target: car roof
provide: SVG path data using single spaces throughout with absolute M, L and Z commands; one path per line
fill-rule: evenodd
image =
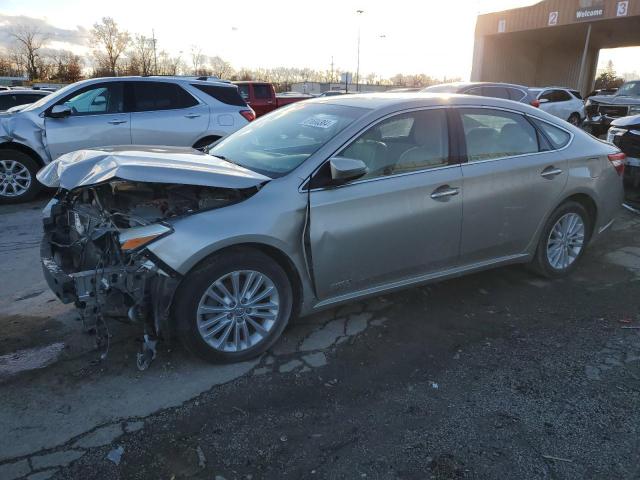
M 233 84 L 227 81 L 218 79 L 215 77 L 207 77 L 206 81 L 203 76 L 121 76 L 117 77 L 100 77 L 83 80 L 75 83 L 78 85 L 89 85 L 95 83 L 115 81 L 128 81 L 171 82 L 181 82 L 193 84 L 208 85 L 213 85 L 234 88 Z
M 375 110 L 386 109 L 390 111 L 401 110 L 406 108 L 455 105 L 480 106 L 492 106 L 521 111 L 527 113 L 534 113 L 540 110 L 525 104 L 513 101 L 491 97 L 483 97 L 458 94 L 417 92 L 405 92 L 403 93 L 377 93 L 346 95 L 326 97 L 318 97 L 305 101 L 305 103 L 321 103 L 363 108 Z
M 28 94 L 43 94 L 43 96 L 45 96 L 50 94 L 53 93 L 49 91 L 30 89 L 20 89 L 16 90 L 10 89 L 12 90 L 0 90 L 0 95 L 14 95 L 19 94 L 17 95 Z
M 445 83 L 431 86 L 438 86 L 449 85 L 460 88 L 465 88 L 473 86 L 497 86 L 518 88 L 527 90 L 529 87 L 523 85 L 517 84 L 506 83 L 498 82 L 453 82 L 449 83 Z

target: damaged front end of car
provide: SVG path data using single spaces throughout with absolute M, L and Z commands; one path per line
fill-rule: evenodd
M 125 166 L 132 166 L 122 154 L 117 157 L 118 165 L 105 180 L 105 165 L 113 165 L 113 156 L 108 154 L 107 159 L 94 157 L 88 170 L 83 172 L 81 185 L 71 189 L 60 174 L 65 170 L 52 165 L 39 173 L 38 178 L 45 182 L 53 177 L 60 188 L 43 212 L 44 235 L 41 247 L 41 256 L 44 275 L 51 289 L 62 302 L 75 304 L 86 328 L 96 332 L 98 342 L 108 341 L 107 320 L 119 318 L 142 324 L 144 331 L 143 348 L 138 355 L 138 368 L 146 369 L 155 356 L 156 341 L 161 337 L 167 339 L 171 337 L 170 314 L 173 298 L 182 276 L 147 249 L 150 244 L 173 233 L 175 221 L 185 216 L 230 205 L 242 201 L 255 193 L 259 187 L 238 185 L 233 188 L 204 185 L 140 181 L 135 179 L 145 175 L 126 175 Z M 101 181 L 94 183 L 89 179 L 95 174 Z M 118 176 L 118 172 L 133 178 L 127 179 Z

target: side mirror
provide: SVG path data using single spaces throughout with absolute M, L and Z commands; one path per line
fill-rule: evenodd
M 330 166 L 331 178 L 333 185 L 340 185 L 363 176 L 367 173 L 368 169 L 365 163 L 360 160 L 342 157 L 334 157 L 329 160 Z
M 541 104 L 549 103 L 550 100 L 547 98 L 542 98 L 537 101 Z
M 70 107 L 69 106 L 60 104 L 61 105 L 54 105 L 50 111 L 48 115 L 49 117 L 54 118 L 62 118 L 70 116 L 72 112 Z

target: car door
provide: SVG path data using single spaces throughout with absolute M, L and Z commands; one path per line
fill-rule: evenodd
M 115 81 L 92 84 L 74 91 L 59 101 L 55 105 L 68 105 L 71 109 L 70 115 L 62 118 L 52 118 L 49 114 L 53 106 L 45 111 L 45 122 L 46 142 L 51 158 L 55 159 L 61 155 L 76 150 L 102 146 L 125 145 L 131 144 L 130 120 L 130 114 L 124 111 L 123 82 Z
M 536 230 L 545 216 L 550 212 L 560 199 L 568 178 L 568 162 L 562 152 L 552 150 L 548 140 L 541 134 L 530 120 L 520 113 L 490 108 L 462 108 L 454 110 L 459 113 L 462 126 L 461 131 L 465 141 L 467 162 L 461 165 L 464 184 L 464 206 L 461 242 L 461 264 L 466 265 L 523 254 L 534 238 Z
M 567 93 L 556 89 L 553 89 L 544 91 L 539 97 L 539 101 L 541 99 L 540 108 L 548 113 L 566 121 L 569 116 L 570 112 L 565 115 L 566 105 L 563 105 L 563 97 L 562 93 Z
M 132 106 L 131 121 L 132 144 L 146 145 L 193 146 L 207 129 L 209 122 L 209 106 L 201 102 L 179 85 L 175 83 L 154 81 L 135 81 L 126 83 L 129 89 Z
M 310 191 L 310 220 L 309 239 L 316 290 L 320 299 L 337 297 L 368 289 L 383 288 L 394 282 L 401 282 L 455 265 L 458 257 L 462 209 L 461 196 L 462 180 L 460 166 L 450 160 L 446 109 L 428 109 L 394 115 L 373 125 L 339 152 L 337 156 L 362 160 L 368 166 L 368 172 L 364 177 L 335 188 L 328 185 Z

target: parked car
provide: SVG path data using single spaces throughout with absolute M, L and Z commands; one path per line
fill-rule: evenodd
M 585 98 L 585 100 L 590 97 L 595 96 L 604 96 L 613 95 L 617 92 L 618 88 L 607 88 L 603 89 L 598 89 L 594 90 L 588 94 Z
M 583 125 L 586 129 L 596 136 L 606 134 L 612 121 L 616 119 L 628 116 L 632 116 L 640 114 L 640 80 L 625 82 L 618 90 L 615 95 L 594 96 L 587 99 L 585 105 L 587 117 Z
M 38 90 L 5 90 L 0 92 L 0 112 L 4 112 L 15 107 L 28 104 L 33 103 L 48 95 L 51 93 Z
M 481 82 L 454 82 L 450 83 L 435 85 L 422 89 L 421 92 L 432 93 L 454 93 L 506 99 L 528 104 L 536 107 L 539 105 L 534 95 L 530 93 L 528 87 L 514 84 L 499 83 Z
M 579 91 L 563 87 L 548 87 L 544 88 L 529 88 L 530 93 L 532 93 L 539 102 L 539 108 L 576 126 L 581 125 L 586 116 L 584 102 Z
M 276 94 L 274 85 L 266 82 L 244 81 L 232 82 L 237 85 L 240 95 L 255 112 L 257 117 L 261 116 L 283 106 L 300 101 L 309 99 L 314 97 L 307 94 L 301 94 L 293 95 L 289 92 L 285 95 Z
M 344 90 L 329 90 L 320 94 L 319 97 L 327 97 L 343 95 L 350 93 Z
M 169 335 L 175 331 L 190 351 L 210 361 L 239 361 L 254 357 L 272 346 L 291 318 L 382 293 L 507 264 L 527 263 L 545 277 L 558 278 L 574 271 L 588 244 L 611 226 L 622 201 L 623 154 L 616 148 L 536 108 L 499 99 L 456 95 L 419 95 L 402 94 L 350 95 L 304 101 L 286 108 L 278 115 L 268 115 L 214 145 L 209 155 L 187 149 L 91 149 L 65 155 L 39 172 L 40 181 L 59 190 L 44 212 L 43 266 L 49 286 L 63 302 L 75 302 L 86 319 L 114 311 L 146 322 L 148 335 Z
M 0 175 L 3 180 L 0 190 L 0 202 L 20 202 L 33 198 L 41 187 L 34 176 L 42 166 L 70 151 L 106 145 L 129 145 L 133 144 L 186 146 L 201 148 L 242 127 L 255 118 L 254 113 L 239 95 L 235 86 L 228 83 L 196 80 L 178 77 L 116 77 L 92 79 L 72 84 L 46 96 L 20 111 L 0 117 Z
M 620 118 L 612 121 L 607 137 L 607 141 L 614 144 L 624 152 L 627 156 L 626 161 L 625 176 L 634 188 L 640 187 L 640 115 Z

